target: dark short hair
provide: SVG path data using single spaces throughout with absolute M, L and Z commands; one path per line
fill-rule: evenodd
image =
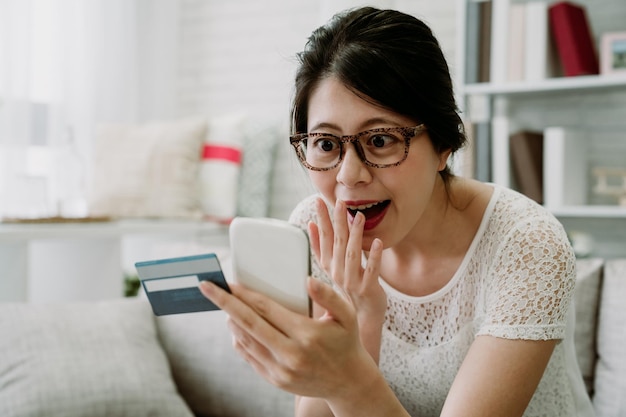
M 370 7 L 346 10 L 336 15 L 325 25 L 315 30 L 309 38 L 303 51 L 297 55 L 299 63 L 295 79 L 295 90 L 292 107 L 291 122 L 291 133 L 306 132 L 310 95 L 320 81 L 330 76 L 336 77 L 359 96 L 377 105 L 425 124 L 434 147 L 439 153 L 450 149 L 453 153 L 463 146 L 466 140 L 465 133 L 455 100 L 449 68 L 439 44 L 429 27 L 416 17 L 394 10 L 382 10 Z M 441 174 L 447 180 L 450 172 L 448 167 Z

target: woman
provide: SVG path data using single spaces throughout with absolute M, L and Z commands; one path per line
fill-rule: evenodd
M 570 303 L 575 282 L 575 260 L 562 226 L 540 206 L 512 190 L 454 176 L 448 168 L 448 158 L 465 144 L 465 137 L 454 99 L 449 71 L 438 43 L 424 22 L 400 12 L 363 7 L 339 15 L 313 33 L 300 57 L 293 110 L 291 143 L 320 195 L 302 201 L 290 220 L 309 231 L 316 267 L 307 287 L 315 306 L 314 318 L 300 317 L 261 295 L 235 285 L 232 296 L 207 283 L 201 286 L 203 293 L 228 313 L 237 350 L 260 374 L 274 384 L 297 395 L 296 416 L 587 416 L 593 413 L 575 360 Z

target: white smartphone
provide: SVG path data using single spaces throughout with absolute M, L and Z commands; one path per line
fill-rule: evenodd
M 308 235 L 301 229 L 294 225 L 282 220 L 266 218 L 235 217 L 228 228 L 232 255 L 233 277 L 234 281 L 260 293 L 267 295 L 291 310 L 304 315 L 311 316 L 311 303 L 306 288 L 307 277 L 311 274 L 310 253 Z

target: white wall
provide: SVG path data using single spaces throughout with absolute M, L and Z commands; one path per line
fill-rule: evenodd
M 295 54 L 302 49 L 309 34 L 325 20 L 327 15 L 351 5 L 357 5 L 363 2 L 310 0 L 242 0 L 225 2 L 221 0 L 181 0 L 180 25 L 181 29 L 179 103 L 181 113 L 201 111 L 217 114 L 245 109 L 260 117 L 272 120 L 283 120 L 289 111 Z M 453 57 L 455 8 L 453 1 L 443 2 L 420 0 L 372 2 L 391 6 L 422 17 L 433 26 L 447 52 Z
M 431 26 L 451 63 L 454 57 L 455 35 L 455 1 L 407 0 L 391 0 L 368 2 L 345 0 L 181 0 L 180 25 L 178 106 L 180 115 L 202 113 L 214 117 L 233 112 L 245 112 L 254 119 L 282 125 L 285 137 L 279 151 L 279 163 L 276 167 L 271 215 L 284 218 L 301 198 L 311 192 L 305 177 L 288 145 L 287 130 L 296 53 L 302 49 L 310 33 L 336 12 L 350 7 L 367 4 L 383 8 L 395 8 L 422 18 Z

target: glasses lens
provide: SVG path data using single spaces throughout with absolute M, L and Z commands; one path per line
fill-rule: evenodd
M 323 169 L 330 168 L 336 165 L 340 159 L 342 150 L 339 138 L 324 134 L 315 134 L 313 133 L 308 135 L 307 139 L 301 142 L 300 146 L 306 162 L 313 167 Z
M 402 161 L 405 157 L 405 153 L 406 141 L 400 132 L 389 130 L 371 130 L 363 133 L 359 138 L 358 142 L 361 147 L 366 160 L 375 165 L 394 165 Z

